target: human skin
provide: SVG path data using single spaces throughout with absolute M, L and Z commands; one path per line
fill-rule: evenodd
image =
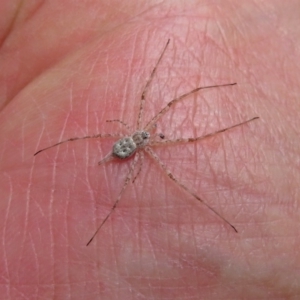
M 189 1 L 108 1 L 22 1 L 1 1 L 0 95 L 1 195 L 0 236 L 1 240 L 0 299 L 296 299 L 299 295 L 300 242 L 299 203 L 299 75 L 299 1 Z M 67 143 L 34 156 L 34 152 L 64 139 L 98 133 L 124 133 L 121 124 L 106 123 L 107 119 L 121 119 L 135 129 L 142 90 L 168 39 L 170 43 L 146 95 L 145 120 L 157 113 L 168 101 L 199 86 L 237 82 L 235 86 L 202 91 L 186 98 L 175 106 L 157 122 L 156 133 L 163 132 L 167 138 L 199 136 L 259 116 L 258 120 L 196 143 L 153 148 L 176 177 L 237 228 L 237 234 L 224 222 L 169 179 L 152 159 L 145 155 L 140 175 L 124 192 L 117 208 L 88 247 L 87 242 L 110 210 L 120 191 L 132 160 L 111 162 L 101 166 L 97 164 L 111 149 L 114 139 L 91 139 Z

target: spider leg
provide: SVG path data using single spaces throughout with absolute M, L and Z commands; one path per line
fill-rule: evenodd
M 173 140 L 154 141 L 150 143 L 150 146 L 156 146 L 161 145 L 181 143 L 190 142 L 195 142 L 215 135 L 219 133 L 221 133 L 234 128 L 245 124 L 254 120 L 258 119 L 260 117 L 255 117 L 250 119 L 234 125 L 208 134 L 199 137 L 191 138 L 180 138 Z
M 97 229 L 91 238 L 86 245 L 87 246 L 91 243 L 94 238 L 102 227 L 113 212 L 118 204 L 120 200 L 122 195 L 129 183 L 130 183 L 133 171 L 138 161 L 139 157 L 139 153 L 136 153 L 136 154 L 132 163 L 130 167 L 130 169 L 124 181 L 124 183 L 120 192 L 113 206 L 108 214 Z
M 187 192 L 191 195 L 197 200 L 201 202 L 203 204 L 210 210 L 213 212 L 225 222 L 232 227 L 232 229 L 236 232 L 238 232 L 236 228 L 228 221 L 214 209 L 205 202 L 201 198 L 188 188 L 182 183 L 177 179 L 174 176 L 168 169 L 167 167 L 161 160 L 157 155 L 150 147 L 146 147 L 145 150 L 159 165 L 169 178 Z
M 170 39 L 169 38 L 157 62 L 149 77 L 148 81 L 147 81 L 141 96 L 140 106 L 139 111 L 137 123 L 137 129 L 141 129 L 142 124 L 141 124 L 143 116 L 143 112 L 145 100 L 145 96 L 150 84 L 151 84 L 153 78 L 156 71 L 157 67 L 161 60 L 163 56 L 170 41 Z
M 139 161 L 139 168 L 137 172 L 132 181 L 133 184 L 139 175 L 142 169 L 142 166 L 144 158 L 144 153 L 145 152 L 141 151 L 138 153 L 140 154 Z
M 145 131 L 149 131 L 164 114 L 176 103 L 186 97 L 203 89 L 208 89 L 218 87 L 223 87 L 236 85 L 238 83 L 228 83 L 230 84 L 217 85 L 201 87 L 199 87 L 172 100 L 168 103 L 167 102 L 166 106 L 161 109 L 156 116 L 153 117 L 148 123 L 145 128 Z
M 98 165 L 102 165 L 107 162 L 113 160 L 111 159 L 115 159 L 114 158 L 112 154 L 112 152 L 109 152 L 105 157 L 98 162 Z
M 109 123 L 116 122 L 117 122 L 121 124 L 126 128 L 128 132 L 131 132 L 131 130 L 127 123 L 126 123 L 122 121 L 117 119 L 112 119 L 114 120 L 107 120 L 105 121 Z
M 34 152 L 34 157 L 35 156 L 40 153 L 44 151 L 62 144 L 67 142 L 74 141 L 82 139 L 99 138 L 112 138 L 121 137 L 121 135 L 117 134 L 95 134 L 97 135 L 92 135 L 81 137 L 76 137 L 70 138 L 66 140 L 59 142 L 53 145 L 47 147 L 40 150 L 35 153 Z

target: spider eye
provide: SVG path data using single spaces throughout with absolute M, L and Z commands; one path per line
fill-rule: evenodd
M 165 135 L 162 133 L 160 133 L 159 136 L 162 140 L 163 139 L 165 138 Z
M 142 134 L 141 134 L 143 139 L 145 139 L 149 138 L 149 134 L 146 132 L 142 132 Z

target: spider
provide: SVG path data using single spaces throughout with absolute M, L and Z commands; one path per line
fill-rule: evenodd
M 153 117 L 148 122 L 144 128 L 142 128 L 142 121 L 143 117 L 146 93 L 156 72 L 158 66 L 169 44 L 169 39 L 159 57 L 142 92 L 140 102 L 135 132 L 124 122 L 118 119 L 112 120 L 108 120 L 105 122 L 117 122 L 124 126 L 129 135 L 124 136 L 117 134 L 98 134 L 81 137 L 73 137 L 42 149 L 36 152 L 34 156 L 46 150 L 64 143 L 81 139 L 100 138 L 119 138 L 113 145 L 111 151 L 97 164 L 101 165 L 113 159 L 121 161 L 128 158 L 134 157 L 122 187 L 110 211 L 95 232 L 86 245 L 87 246 L 91 243 L 96 235 L 116 208 L 121 198 L 123 193 L 130 182 L 134 182 L 140 173 L 145 153 L 150 156 L 153 160 L 157 162 L 160 167 L 169 178 L 197 200 L 203 204 L 232 228 L 236 232 L 238 232 L 236 228 L 219 213 L 209 205 L 194 192 L 176 178 L 170 171 L 167 166 L 159 157 L 151 147 L 164 144 L 193 143 L 206 138 L 242 125 L 257 119 L 260 117 L 254 117 L 242 122 L 213 132 L 199 137 L 183 138 L 179 138 L 172 140 L 165 139 L 165 136 L 161 133 L 150 136 L 156 127 L 156 122 L 164 116 L 164 115 L 174 104 L 190 95 L 195 93 L 203 89 L 208 89 L 218 87 L 224 87 L 236 85 L 238 83 L 232 83 L 199 87 L 192 90 L 175 98 L 169 102 Z M 134 177 L 133 174 L 138 162 L 140 162 L 139 168 Z M 159 140 L 150 139 L 154 136 L 159 136 Z

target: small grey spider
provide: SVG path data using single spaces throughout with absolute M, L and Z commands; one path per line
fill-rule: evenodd
M 141 96 L 138 117 L 135 131 L 132 131 L 130 127 L 124 122 L 120 120 L 107 120 L 107 122 L 119 122 L 127 129 L 128 135 L 124 137 L 119 134 L 99 134 L 81 137 L 70 138 L 35 152 L 34 156 L 48 149 L 64 143 L 81 139 L 98 138 L 120 138 L 113 144 L 112 151 L 105 156 L 98 164 L 101 165 L 112 159 L 122 160 L 134 156 L 131 166 L 120 192 L 108 214 L 102 222 L 86 245 L 88 246 L 115 209 L 124 191 L 130 182 L 134 182 L 141 171 L 142 162 L 144 158 L 144 151 L 153 159 L 154 159 L 169 178 L 197 200 L 203 204 L 231 227 L 237 233 L 236 228 L 214 209 L 205 202 L 195 193 L 178 180 L 168 169 L 165 163 L 157 155 L 152 148 L 154 146 L 165 144 L 192 143 L 242 125 L 257 119 L 260 117 L 255 117 L 231 126 L 199 137 L 185 138 L 180 138 L 173 140 L 165 140 L 165 137 L 162 133 L 153 135 L 160 137 L 161 140 L 151 140 L 151 133 L 156 127 L 156 123 L 175 103 L 200 90 L 209 88 L 231 86 L 236 85 L 236 83 L 199 87 L 172 100 L 165 105 L 147 124 L 143 129 L 142 122 L 144 110 L 145 98 L 146 93 L 158 66 L 166 50 L 170 40 L 168 40 L 146 84 Z M 139 170 L 133 179 L 133 174 L 138 162 L 140 162 Z

